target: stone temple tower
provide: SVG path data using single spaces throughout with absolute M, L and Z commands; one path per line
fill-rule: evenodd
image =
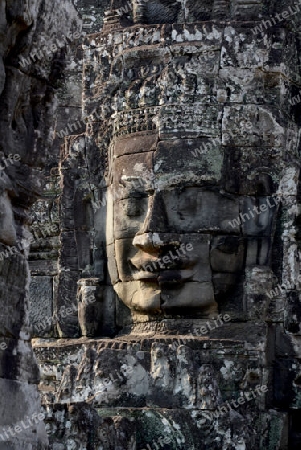
M 113 2 L 105 14 L 103 30 L 88 37 L 84 43 L 83 106 L 87 120 L 86 133 L 66 139 L 60 166 L 62 180 L 60 273 L 55 306 L 58 323 L 58 338 L 36 341 L 35 349 L 43 375 L 40 387 L 52 448 L 101 449 L 111 450 L 297 449 L 301 442 L 300 417 L 300 220 L 300 104 L 296 100 L 300 87 L 300 7 L 292 2 L 233 0 L 134 1 L 128 4 Z

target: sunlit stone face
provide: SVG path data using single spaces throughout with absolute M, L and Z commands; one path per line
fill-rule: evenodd
M 193 151 L 200 147 L 200 140 L 174 140 L 158 141 L 157 136 L 145 138 L 133 136 L 116 142 L 113 172 L 113 187 L 108 198 L 108 224 L 113 224 L 114 233 L 111 244 L 114 248 L 118 274 L 114 283 L 114 288 L 120 298 L 131 310 L 148 315 L 207 317 L 218 310 L 217 300 L 234 287 L 242 274 L 248 246 L 251 252 L 256 253 L 257 237 L 261 240 L 270 235 L 272 222 L 276 208 L 269 208 L 257 216 L 239 225 L 239 214 L 250 207 L 247 197 L 226 193 L 224 189 L 225 179 L 223 173 L 224 157 L 222 148 L 216 145 L 194 156 Z M 268 264 L 270 249 L 261 250 L 261 264 Z M 268 197 L 254 197 L 255 205 L 265 204 Z M 140 148 L 136 141 L 141 141 Z M 226 178 L 232 177 L 229 172 Z
M 102 154 L 109 155 L 107 229 L 104 237 L 107 243 L 109 281 L 122 301 L 133 311 L 147 315 L 208 317 L 211 313 L 227 311 L 240 320 L 248 314 L 247 297 L 250 293 L 249 285 L 260 285 L 254 274 L 258 265 L 268 280 L 272 279 L 271 256 L 280 248 L 272 265 L 276 272 L 281 272 L 282 246 L 279 229 L 275 225 L 278 207 L 273 201 L 284 173 L 291 160 L 298 161 L 299 129 L 290 119 L 286 122 L 279 112 L 279 103 L 289 105 L 289 89 L 284 90 L 278 68 L 270 67 L 270 52 L 283 47 L 284 34 L 272 33 L 265 44 L 255 45 L 257 37 L 243 26 L 236 29 L 216 23 L 194 23 L 197 18 L 189 15 L 197 2 L 191 0 L 184 8 L 192 22 L 169 27 L 157 25 L 137 26 L 104 34 L 91 57 L 91 66 L 99 56 L 100 77 L 90 109 L 97 97 L 105 121 L 97 131 Z M 244 6 L 236 17 L 250 13 Z M 256 301 L 260 302 L 262 291 L 256 289 Z M 274 234 L 278 248 L 273 248 Z

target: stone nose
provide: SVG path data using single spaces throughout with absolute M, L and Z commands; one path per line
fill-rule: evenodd
M 141 250 L 145 252 L 154 254 L 156 253 L 160 253 L 162 249 L 166 247 L 171 245 L 170 243 L 170 239 L 168 239 L 168 235 L 164 235 L 156 233 L 144 233 L 142 234 L 137 234 L 134 238 L 132 243 L 136 247 Z
M 160 192 L 155 192 L 153 196 L 149 198 L 148 211 L 145 219 L 142 228 L 138 234 L 147 233 L 166 233 L 169 231 L 169 227 L 166 209 L 162 193 Z
M 144 234 L 139 234 L 134 237 L 133 241 L 133 245 L 139 249 L 144 251 L 148 253 L 154 253 L 155 249 L 153 243 L 153 237 L 152 233 L 142 233 Z

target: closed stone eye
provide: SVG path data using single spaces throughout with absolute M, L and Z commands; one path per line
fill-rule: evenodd
M 140 211 L 139 198 L 135 197 L 131 197 L 127 200 L 126 207 L 126 213 L 128 217 L 136 216 L 140 215 Z

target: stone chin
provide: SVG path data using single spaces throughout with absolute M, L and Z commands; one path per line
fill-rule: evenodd
M 141 314 L 157 316 L 174 315 L 180 316 L 195 315 L 198 317 L 208 317 L 217 312 L 217 304 L 214 298 L 214 292 L 212 283 L 208 282 L 203 283 L 189 282 L 170 284 L 154 282 L 134 281 L 129 282 L 123 282 L 117 283 L 114 287 L 116 293 L 126 306 L 134 312 Z

